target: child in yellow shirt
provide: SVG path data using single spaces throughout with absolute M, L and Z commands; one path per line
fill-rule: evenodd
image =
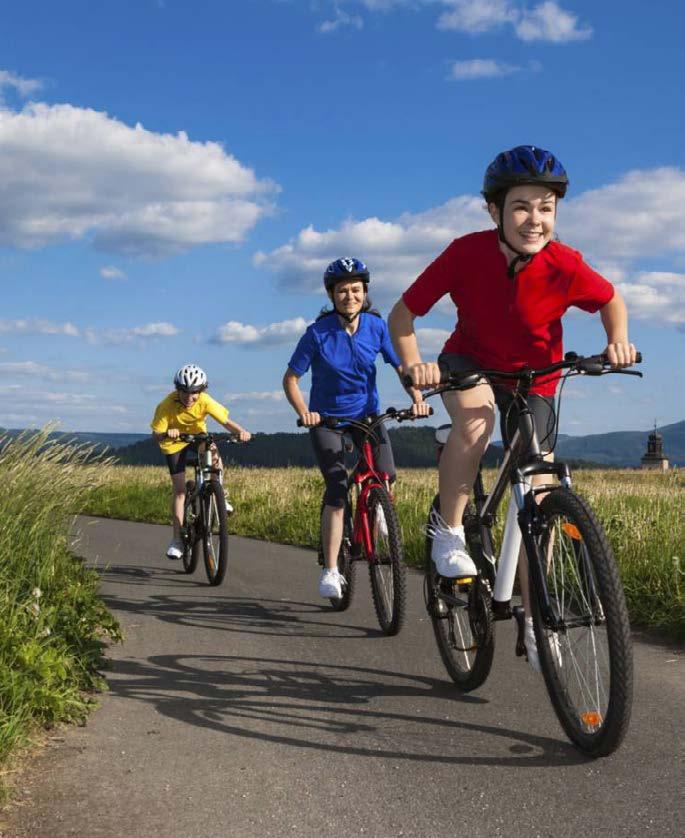
M 173 527 L 173 537 L 165 555 L 170 559 L 179 559 L 183 554 L 183 543 L 181 537 L 181 529 L 185 498 L 185 470 L 189 451 L 188 444 L 179 439 L 179 435 L 202 433 L 207 431 L 205 419 L 209 415 L 242 442 L 248 442 L 252 435 L 241 426 L 229 419 L 229 411 L 205 392 L 208 385 L 206 373 L 196 364 L 186 364 L 178 370 L 174 377 L 174 390 L 157 406 L 151 425 L 154 437 L 166 457 L 173 488 L 171 507 Z M 222 464 L 215 444 L 211 447 L 214 457 L 214 465 L 221 468 Z M 233 511 L 227 500 L 227 511 Z

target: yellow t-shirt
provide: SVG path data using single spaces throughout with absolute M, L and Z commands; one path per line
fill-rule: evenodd
M 157 433 L 164 433 L 173 427 L 183 433 L 195 434 L 207 431 L 205 418 L 209 415 L 222 425 L 228 420 L 229 414 L 228 409 L 209 396 L 206 392 L 202 392 L 196 402 L 189 407 L 185 407 L 180 401 L 176 391 L 172 391 L 157 407 L 151 425 L 152 430 Z M 163 453 L 168 454 L 176 453 L 186 447 L 188 443 L 178 440 L 165 439 L 158 442 Z

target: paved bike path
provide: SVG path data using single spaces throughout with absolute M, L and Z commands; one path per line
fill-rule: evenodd
M 1 820 L 7 836 L 162 836 L 166 838 L 280 836 L 479 836 L 682 835 L 682 738 L 685 689 L 679 653 L 669 647 L 636 642 L 636 692 L 632 725 L 622 749 L 600 762 L 583 759 L 566 741 L 553 714 L 541 679 L 513 654 L 513 625 L 498 624 L 494 670 L 483 688 L 468 697 L 456 693 L 442 668 L 422 603 L 421 576 L 410 572 L 408 622 L 399 637 L 385 638 L 377 629 L 365 567 L 358 566 L 358 588 L 352 607 L 342 615 L 332 612 L 316 594 L 317 568 L 313 552 L 232 537 L 229 572 L 222 587 L 209 588 L 199 571 L 191 578 L 161 556 L 169 535 L 167 527 L 81 518 L 79 552 L 102 570 L 102 592 L 122 623 L 127 641 L 111 649 L 110 689 L 85 727 L 65 730 L 24 772 L 20 802 Z

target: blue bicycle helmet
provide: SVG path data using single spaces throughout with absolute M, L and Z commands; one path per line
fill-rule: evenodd
M 324 273 L 324 283 L 326 290 L 330 292 L 338 282 L 358 279 L 368 285 L 370 278 L 369 271 L 367 267 L 362 261 L 352 257 L 340 258 L 329 264 Z
M 515 186 L 527 184 L 549 186 L 561 199 L 565 195 L 569 182 L 567 174 L 562 164 L 548 151 L 531 145 L 522 145 L 499 154 L 487 168 L 484 179 L 482 193 L 488 203 L 495 203 L 506 191 Z

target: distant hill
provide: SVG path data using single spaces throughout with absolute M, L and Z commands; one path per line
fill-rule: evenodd
M 559 435 L 556 451 L 558 456 L 574 465 L 593 466 L 637 467 L 646 449 L 648 431 L 628 431 L 577 437 Z M 221 445 L 225 461 L 241 465 L 280 467 L 291 465 L 309 467 L 316 464 L 305 432 L 297 433 L 256 433 L 249 445 Z M 80 432 L 63 433 L 55 432 L 51 438 L 95 444 L 98 451 L 106 449 L 122 464 L 147 465 L 160 465 L 165 463 L 157 445 L 148 434 Z M 398 467 L 428 467 L 435 464 L 434 428 L 426 425 L 389 428 Z M 664 450 L 671 464 L 685 466 L 685 421 L 658 428 L 664 439 Z M 487 465 L 496 465 L 502 459 L 502 447 L 494 443 L 488 450 L 485 461 Z M 14 435 L 20 432 L 15 430 L 5 431 L 0 430 L 0 434 Z M 226 434 L 217 434 L 219 439 L 225 438 Z

